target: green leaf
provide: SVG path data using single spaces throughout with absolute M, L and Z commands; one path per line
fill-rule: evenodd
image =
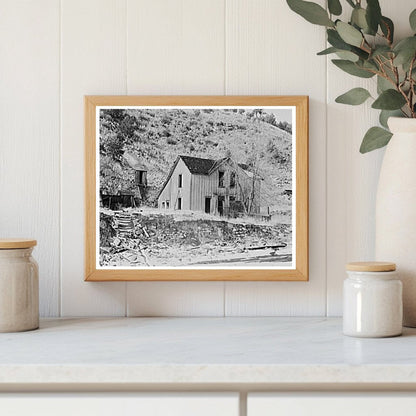
M 365 32 L 369 31 L 368 30 L 368 24 L 366 18 L 366 10 L 360 7 L 356 7 L 353 11 L 351 17 L 351 22 L 355 25 L 362 29 Z
M 413 37 L 408 37 L 402 40 L 394 47 L 394 51 L 396 55 L 394 59 L 395 66 L 402 65 L 405 67 L 409 65 L 416 53 L 416 36 L 411 36 Z
M 392 52 L 390 47 L 382 45 L 380 46 L 376 46 L 376 47 L 372 52 L 371 56 L 373 57 L 380 56 L 380 55 L 385 57 L 389 59 L 391 52 Z
M 328 43 L 337 49 L 349 51 L 354 53 L 358 56 L 363 60 L 368 59 L 368 53 L 354 46 L 350 45 L 343 40 L 335 29 L 327 29 L 327 37 Z
M 337 16 L 341 14 L 342 12 L 342 8 L 341 4 L 339 0 L 328 0 L 328 8 L 330 13 Z
M 326 49 L 317 53 L 317 55 L 326 55 L 334 53 L 336 53 L 338 57 L 345 60 L 349 60 L 353 62 L 357 62 L 359 60 L 359 56 L 352 52 L 351 51 L 341 50 L 338 49 L 333 47 L 330 47 Z
M 359 105 L 363 103 L 371 96 L 370 94 L 366 89 L 362 88 L 354 88 L 352 89 L 346 93 L 339 96 L 334 100 L 338 103 L 339 103 L 351 105 Z
M 367 0 L 367 5 L 366 18 L 370 32 L 370 33 L 374 34 L 377 33 L 378 27 L 381 21 L 382 16 L 380 7 L 379 2 L 378 0 Z
M 343 60 L 349 60 L 347 61 L 357 62 L 359 61 L 359 57 L 355 54 L 354 53 L 349 51 L 340 50 L 336 52 L 337 56 Z
M 365 60 L 363 63 L 362 67 L 366 69 L 370 69 L 374 71 L 379 71 L 379 67 L 375 61 L 371 59 L 369 60 Z
M 329 44 L 338 49 L 349 50 L 351 49 L 350 45 L 343 41 L 339 34 L 336 30 L 332 29 L 327 29 L 327 40 Z
M 377 90 L 378 94 L 379 94 L 384 91 L 389 89 L 393 89 L 394 87 L 392 83 L 386 79 L 381 77 L 377 76 Z M 396 83 L 396 77 L 392 70 L 387 67 L 384 67 L 384 70 L 387 76 L 395 83 Z M 400 72 L 399 77 L 399 82 L 403 82 L 405 74 Z
M 390 82 L 386 79 L 382 77 L 378 76 L 377 77 L 377 90 L 378 94 L 382 93 L 384 91 L 392 88 L 392 83 Z
M 360 31 L 355 28 L 351 25 L 343 22 L 342 21 L 338 21 L 336 25 L 336 29 L 340 36 L 343 41 L 351 45 L 358 47 L 360 47 L 363 41 L 363 37 Z
M 381 93 L 377 99 L 376 99 L 372 105 L 372 107 L 376 109 L 387 110 L 395 110 L 399 109 L 405 105 L 406 101 L 402 94 L 397 91 L 393 89 L 387 89 Z
M 374 76 L 375 74 L 359 67 L 357 64 L 347 60 L 335 60 L 335 59 L 331 61 L 338 67 L 351 75 L 363 78 L 370 78 Z
M 374 150 L 386 146 L 392 137 L 392 133 L 382 128 L 378 127 L 371 127 L 366 133 L 361 144 L 359 152 L 363 154 Z
M 352 7 L 355 7 L 356 6 L 354 2 L 351 0 L 346 0 L 348 4 Z
M 315 3 L 301 0 L 286 0 L 289 7 L 296 13 L 303 17 L 304 19 L 313 24 L 332 27 L 334 26 L 333 22 L 329 18 L 327 11 L 319 5 Z
M 416 9 L 412 11 L 409 17 L 409 21 L 411 28 L 415 33 L 416 31 Z
M 326 55 L 337 52 L 339 50 L 334 47 L 330 47 L 317 53 L 317 55 Z
M 389 17 L 382 16 L 380 24 L 380 27 L 383 33 L 390 43 L 393 43 L 394 35 L 394 24 L 391 19 L 387 18 Z
M 402 112 L 399 110 L 390 110 L 392 111 L 386 110 L 382 110 L 380 113 L 379 117 L 379 121 L 382 126 L 386 128 L 388 128 L 388 126 L 387 122 L 390 117 L 399 117 L 403 116 Z

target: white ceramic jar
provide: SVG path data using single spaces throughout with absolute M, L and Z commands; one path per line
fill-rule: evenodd
M 402 303 L 402 284 L 397 275 L 395 264 L 382 262 L 361 262 L 357 263 L 348 263 L 347 269 L 348 278 L 344 281 L 343 296 L 343 333 L 348 336 L 361 337 L 388 337 L 401 335 L 402 331 L 403 308 Z
M 31 255 L 33 248 L 36 244 L 36 240 L 0 240 L 0 332 L 10 332 L 25 331 L 35 329 L 39 327 L 39 300 L 38 265 Z

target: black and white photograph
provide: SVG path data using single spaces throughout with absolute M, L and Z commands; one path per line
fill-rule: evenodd
M 96 175 L 97 198 L 97 269 L 125 269 L 174 268 L 295 269 L 295 159 L 295 107 L 253 107 L 241 106 L 219 107 L 159 107 L 155 106 L 115 107 L 100 106 L 96 111 L 97 151 Z

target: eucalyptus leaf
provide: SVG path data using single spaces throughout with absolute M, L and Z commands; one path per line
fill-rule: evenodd
M 385 57 L 388 58 L 391 53 L 392 52 L 390 47 L 383 45 L 379 46 L 376 46 L 376 47 L 372 52 L 371 56 L 373 57 L 380 56 L 380 55 Z
M 321 55 L 320 56 L 329 54 L 336 53 L 338 57 L 345 60 L 349 60 L 353 62 L 357 62 L 359 60 L 359 56 L 352 52 L 351 51 L 341 50 L 338 49 L 333 47 L 330 47 L 326 49 L 317 53 L 317 55 Z
M 351 51 L 358 55 L 364 61 L 368 60 L 369 58 L 369 53 L 361 49 L 354 46 L 351 46 Z
M 403 116 L 402 112 L 399 110 L 382 110 L 380 113 L 379 117 L 379 121 L 382 126 L 386 128 L 388 128 L 388 126 L 387 122 L 390 117 L 399 117 Z
M 347 60 L 337 60 L 335 59 L 331 61 L 338 67 L 351 75 L 363 78 L 370 78 L 374 76 L 375 74 L 369 71 L 363 69 L 358 66 L 357 64 Z
M 402 108 L 406 103 L 406 99 L 397 90 L 391 89 L 387 89 L 381 93 L 377 99 L 376 99 L 372 105 L 372 107 L 376 109 L 387 110 L 396 110 Z
M 317 55 L 326 55 L 337 52 L 338 50 L 338 49 L 334 47 L 330 47 L 317 53 Z
M 372 60 L 365 60 L 363 63 L 363 68 L 368 69 L 375 71 L 379 71 L 379 68 L 377 64 L 374 60 L 370 59 Z
M 401 65 L 405 66 L 409 64 L 415 55 L 416 53 L 416 37 L 408 37 L 402 40 L 394 47 L 394 51 L 396 55 L 394 59 L 395 65 Z
M 330 13 L 334 15 L 339 16 L 342 12 L 342 8 L 341 4 L 339 0 L 328 0 L 328 8 Z
M 367 0 L 366 18 L 370 33 L 375 34 L 377 33 L 378 27 L 381 21 L 382 16 L 380 7 L 379 2 L 378 0 Z
M 329 44 L 338 49 L 346 50 L 350 50 L 352 46 L 348 44 L 342 39 L 337 31 L 333 29 L 327 29 L 327 40 Z
M 351 0 L 346 0 L 348 4 L 352 7 L 355 7 L 357 5 Z
M 343 40 L 335 29 L 328 29 L 327 32 L 327 39 L 329 44 L 338 49 L 341 50 L 351 51 L 364 60 L 368 59 L 368 53 L 354 46 L 350 45 Z
M 351 25 L 347 23 L 340 21 L 339 20 L 336 24 L 336 29 L 342 40 L 347 43 L 354 46 L 359 47 L 360 47 L 363 41 L 363 37 L 360 31 L 355 28 Z
M 361 144 L 359 152 L 363 154 L 374 150 L 386 146 L 392 137 L 392 133 L 380 127 L 371 127 L 366 133 Z
M 360 28 L 365 32 L 369 31 L 368 30 L 368 24 L 366 18 L 366 10 L 360 7 L 355 7 L 351 15 L 351 23 L 352 23 Z
M 383 33 L 390 43 L 390 44 L 393 43 L 394 35 L 394 24 L 391 19 L 387 18 L 389 17 L 382 16 L 380 24 L 380 27 Z
M 336 52 L 336 55 L 343 60 L 347 60 L 353 62 L 357 62 L 359 61 L 359 57 L 351 51 L 340 50 Z
M 416 9 L 412 11 L 409 17 L 409 21 L 411 28 L 415 33 L 416 31 Z
M 315 3 L 301 0 L 286 0 L 288 5 L 293 11 L 301 16 L 310 23 L 318 25 L 333 27 L 334 23 L 330 19 L 326 10 L 319 5 Z
M 362 88 L 354 88 L 349 91 L 339 96 L 334 100 L 338 103 L 339 103 L 351 105 L 359 105 L 363 103 L 371 96 L 370 94 L 366 89 Z
M 378 94 L 382 93 L 382 92 L 392 88 L 392 83 L 390 82 L 385 78 L 378 76 L 377 77 L 377 90 Z

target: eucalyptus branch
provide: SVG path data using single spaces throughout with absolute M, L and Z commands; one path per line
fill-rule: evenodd
M 377 76 L 378 96 L 371 105 L 374 109 L 381 110 L 380 123 L 383 127 L 371 127 L 364 137 L 360 150 L 364 153 L 386 145 L 391 137 L 387 124 L 387 118 L 391 115 L 401 114 L 405 117 L 416 118 L 416 79 L 413 75 L 416 65 L 416 36 L 410 36 L 403 39 L 394 40 L 394 23 L 381 12 L 379 0 L 326 0 L 326 6 L 330 13 L 317 3 L 310 0 L 286 0 L 290 8 L 311 23 L 327 27 L 328 41 L 331 47 L 318 54 L 323 55 L 335 53 L 342 59 L 335 59 L 331 61 L 339 68 L 350 75 L 368 79 Z M 372 96 L 366 88 L 353 88 L 336 98 L 336 102 L 351 105 L 361 105 Z M 352 6 L 350 19 L 342 19 L 342 1 Z M 413 10 L 409 18 L 410 27 L 416 34 L 416 10 Z M 332 16 L 338 20 L 335 25 Z
M 408 74 L 410 87 L 409 91 L 409 95 L 410 107 L 412 117 L 415 117 L 415 113 L 413 104 L 414 92 L 414 80 L 412 74 L 416 58 L 416 56 L 414 56 L 411 62 Z

